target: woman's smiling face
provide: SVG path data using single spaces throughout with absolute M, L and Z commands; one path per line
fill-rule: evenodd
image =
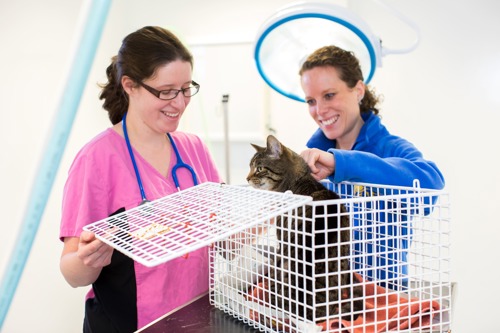
M 363 97 L 365 89 L 363 82 L 359 81 L 353 88 L 349 88 L 346 83 L 341 78 L 336 68 L 331 66 L 320 66 L 304 71 L 301 77 L 301 82 L 302 88 L 305 94 L 305 100 L 308 105 L 310 115 L 322 130 L 327 138 L 337 141 L 337 148 L 348 149 L 352 148 L 363 124 L 363 121 L 360 114 L 359 102 Z
M 141 91 L 142 95 L 143 107 L 145 111 L 143 115 L 152 124 L 158 127 L 159 132 L 172 132 L 177 129 L 180 120 L 186 108 L 190 101 L 191 97 L 185 97 L 181 91 L 175 98 L 168 100 L 162 100 L 155 96 L 145 89 L 138 87 Z M 175 60 L 158 68 L 155 73 L 154 77 L 144 81 L 144 83 L 159 91 L 174 89 L 177 90 L 189 87 L 192 81 L 191 76 L 192 68 L 190 63 L 179 60 Z

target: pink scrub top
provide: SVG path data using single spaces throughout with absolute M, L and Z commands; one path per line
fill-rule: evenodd
M 67 237 L 79 237 L 83 226 L 107 217 L 122 207 L 128 210 L 137 206 L 142 200 L 134 170 L 124 138 L 110 128 L 97 136 L 80 150 L 70 168 L 68 178 L 64 188 L 60 234 L 61 240 Z M 206 247 L 188 254 L 187 258 L 178 258 L 152 268 L 134 262 L 137 290 L 137 303 L 138 329 L 208 290 L 208 252 Z M 195 170 L 199 183 L 208 182 L 221 182 L 216 166 L 207 148 L 197 135 L 181 132 L 173 132 L 171 135 L 184 162 L 188 164 Z M 171 171 L 176 162 L 175 152 L 171 151 L 170 164 L 167 179 L 163 176 L 134 150 L 134 154 L 147 198 L 152 201 L 177 191 L 171 176 Z M 184 167 L 176 171 L 181 189 L 194 186 L 192 176 Z M 87 295 L 87 298 L 95 297 L 92 288 Z

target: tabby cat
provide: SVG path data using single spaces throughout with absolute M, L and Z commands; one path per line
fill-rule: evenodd
M 315 206 L 315 221 L 310 221 L 313 214 L 311 205 L 306 207 L 305 218 L 280 218 L 276 220 L 276 235 L 280 245 L 273 268 L 269 273 L 269 285 L 270 303 L 308 320 L 325 321 L 327 315 L 331 317 L 340 312 L 343 318 L 354 320 L 363 306 L 361 285 L 352 284 L 356 281 L 349 269 L 348 258 L 350 251 L 348 243 L 350 238 L 349 219 L 346 215 L 337 216 L 338 211 L 345 212 L 345 208 L 338 204 Z M 250 161 L 250 171 L 247 177 L 248 183 L 255 188 L 281 192 L 290 191 L 295 194 L 311 196 L 315 200 L 326 200 L 339 199 L 339 195 L 327 189 L 312 177 L 310 168 L 301 156 L 284 146 L 274 136 L 268 135 L 266 148 L 251 144 L 257 151 Z M 313 302 L 326 304 L 312 309 Z M 323 290 L 312 294 L 313 287 Z M 312 281 L 313 269 L 316 280 Z M 303 212 L 299 211 L 297 216 L 302 216 Z M 351 297 L 358 299 L 351 303 Z M 327 208 L 327 218 L 323 217 Z M 338 227 L 346 228 L 338 232 Z M 329 275 L 320 276 L 328 271 Z M 341 303 L 340 298 L 347 300 Z M 320 232 L 326 228 L 328 232 Z M 317 262 L 312 266 L 313 259 Z M 309 305 L 306 309 L 303 304 Z

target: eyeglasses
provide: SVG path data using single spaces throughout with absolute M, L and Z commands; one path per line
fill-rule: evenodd
M 158 98 L 164 100 L 171 100 L 177 97 L 177 96 L 181 91 L 184 97 L 190 97 L 196 94 L 200 90 L 200 85 L 194 81 L 192 81 L 192 86 L 186 87 L 188 88 L 179 89 L 157 90 L 147 85 L 140 81 L 137 81 L 139 84 L 152 94 Z

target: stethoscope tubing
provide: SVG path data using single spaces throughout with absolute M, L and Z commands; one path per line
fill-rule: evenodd
M 176 156 L 177 162 L 172 169 L 172 176 L 174 184 L 178 191 L 180 191 L 180 186 L 177 175 L 177 170 L 180 168 L 185 168 L 191 173 L 193 180 L 194 186 L 198 185 L 198 182 L 196 174 L 193 168 L 182 160 L 182 159 L 174 141 L 170 133 L 167 133 L 167 136 L 170 141 L 172 147 Z M 126 117 L 127 113 L 125 113 L 122 119 L 122 126 L 127 147 L 130 157 L 131 161 L 133 165 L 136 177 L 142 200 L 141 204 L 145 203 L 149 201 L 146 196 L 143 185 L 138 168 L 134 155 L 128 134 L 126 123 Z
M 128 150 L 134 169 L 137 181 L 141 196 L 142 202 L 141 200 L 141 204 L 148 202 L 144 189 L 135 158 L 129 138 L 127 130 L 126 121 L 126 117 L 127 113 L 125 113 L 122 119 L 122 126 L 126 143 Z
M 170 141 L 175 154 L 177 159 L 177 163 L 173 166 L 172 171 L 172 175 L 174 183 L 179 192 L 180 191 L 180 187 L 179 182 L 177 176 L 177 171 L 178 169 L 183 167 L 187 169 L 191 174 L 193 179 L 194 186 L 198 185 L 198 181 L 194 169 L 189 165 L 183 161 L 178 150 L 174 141 L 169 132 L 167 135 Z

